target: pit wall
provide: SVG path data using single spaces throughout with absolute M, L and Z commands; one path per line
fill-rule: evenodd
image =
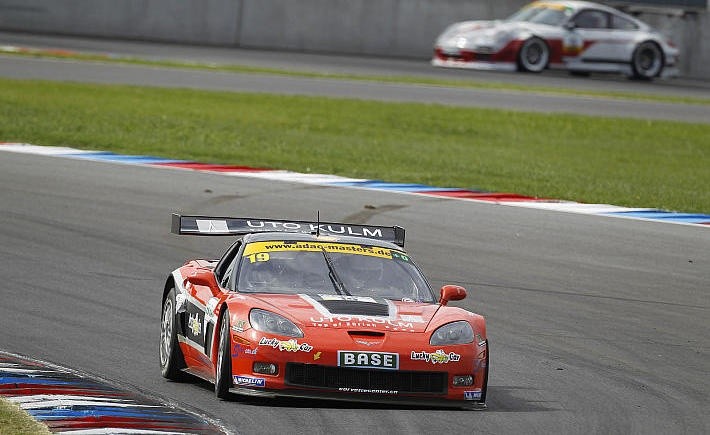
M 0 30 L 74 35 L 267 49 L 354 54 L 428 59 L 436 36 L 450 23 L 466 19 L 489 19 L 506 17 L 529 1 L 522 0 L 274 0 L 0 0 Z M 638 16 L 669 36 L 681 50 L 681 73 L 684 77 L 710 80 L 710 14 L 707 8 L 696 13 L 684 14 L 646 13 Z

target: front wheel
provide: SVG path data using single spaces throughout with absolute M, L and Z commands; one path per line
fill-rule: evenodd
M 176 300 L 175 293 L 175 289 L 171 288 L 165 298 L 163 305 L 161 321 L 160 348 L 160 363 L 162 376 L 171 380 L 180 380 L 184 377 L 181 369 L 185 367 L 184 359 L 177 339 L 177 329 L 175 309 Z
M 543 71 L 548 65 L 550 53 L 547 44 L 541 39 L 537 37 L 533 37 L 524 41 L 518 53 L 517 60 L 517 66 L 519 71 L 539 73 Z
M 660 75 L 664 65 L 663 54 L 659 46 L 655 43 L 650 41 L 646 41 L 638 45 L 634 51 L 631 60 L 632 74 L 632 78 L 644 80 L 649 80 Z
M 226 400 L 232 396 L 229 390 L 232 386 L 233 382 L 232 380 L 230 338 L 229 312 L 225 308 L 221 321 L 218 353 L 215 380 L 215 393 L 218 398 Z

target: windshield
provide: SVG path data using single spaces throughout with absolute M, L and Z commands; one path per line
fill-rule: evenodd
M 237 291 L 249 293 L 305 294 L 313 295 L 336 294 L 347 296 L 362 296 L 421 302 L 434 302 L 432 293 L 426 281 L 406 253 L 401 251 L 364 245 L 326 242 L 296 242 L 274 241 L 249 243 L 244 249 L 237 281 Z
M 537 5 L 523 8 L 508 18 L 507 21 L 522 21 L 540 24 L 555 25 L 562 25 L 566 20 L 572 14 L 572 10 L 560 5 Z

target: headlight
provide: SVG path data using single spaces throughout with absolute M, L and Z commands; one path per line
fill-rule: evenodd
M 271 312 L 259 309 L 251 309 L 249 316 L 249 320 L 252 327 L 262 332 L 266 332 L 291 337 L 303 337 L 302 331 L 292 322 L 284 317 Z
M 473 330 L 469 323 L 465 321 L 456 321 L 442 326 L 435 330 L 430 339 L 430 344 L 435 346 L 444 345 L 465 344 L 473 342 L 474 336 Z

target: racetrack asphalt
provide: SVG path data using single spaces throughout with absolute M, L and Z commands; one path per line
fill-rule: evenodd
M 710 232 L 706 228 L 598 217 L 373 191 L 295 184 L 181 171 L 2 152 L 0 159 L 0 255 L 3 285 L 0 309 L 0 348 L 73 367 L 151 393 L 216 418 L 237 433 L 471 433 L 710 433 L 710 357 Z M 171 212 L 301 219 L 312 219 L 317 211 L 327 220 L 404 226 L 407 230 L 407 248 L 437 288 L 445 282 L 464 285 L 470 297 L 456 304 L 486 315 L 492 352 L 488 410 L 481 412 L 295 400 L 228 402 L 218 401 L 207 383 L 169 383 L 160 376 L 158 357 L 160 294 L 166 274 L 191 257 L 217 258 L 231 239 L 170 235 Z M 24 64 L 24 74 L 62 62 L 38 60 Z M 126 67 L 111 66 L 106 82 L 122 82 Z M 16 68 L 20 61 L 36 60 L 2 57 L 0 67 Z M 208 86 L 215 73 L 192 78 L 196 86 Z
M 0 157 L 0 258 L 3 264 L 3 302 L 0 306 L 1 348 L 74 367 L 184 405 L 218 419 L 236 433 L 432 433 L 706 433 L 710 428 L 707 408 L 710 385 L 709 331 L 710 232 L 705 228 L 523 209 L 391 193 L 276 182 L 192 172 L 8 153 Z M 488 409 L 483 412 L 333 403 L 300 400 L 219 402 L 207 383 L 169 383 L 160 376 L 157 357 L 162 283 L 168 273 L 190 257 L 217 257 L 231 239 L 176 236 L 169 233 L 171 212 L 312 219 L 317 209 L 327 220 L 401 225 L 407 229 L 407 247 L 437 288 L 445 282 L 465 285 L 470 296 L 458 304 L 486 316 L 492 351 Z

